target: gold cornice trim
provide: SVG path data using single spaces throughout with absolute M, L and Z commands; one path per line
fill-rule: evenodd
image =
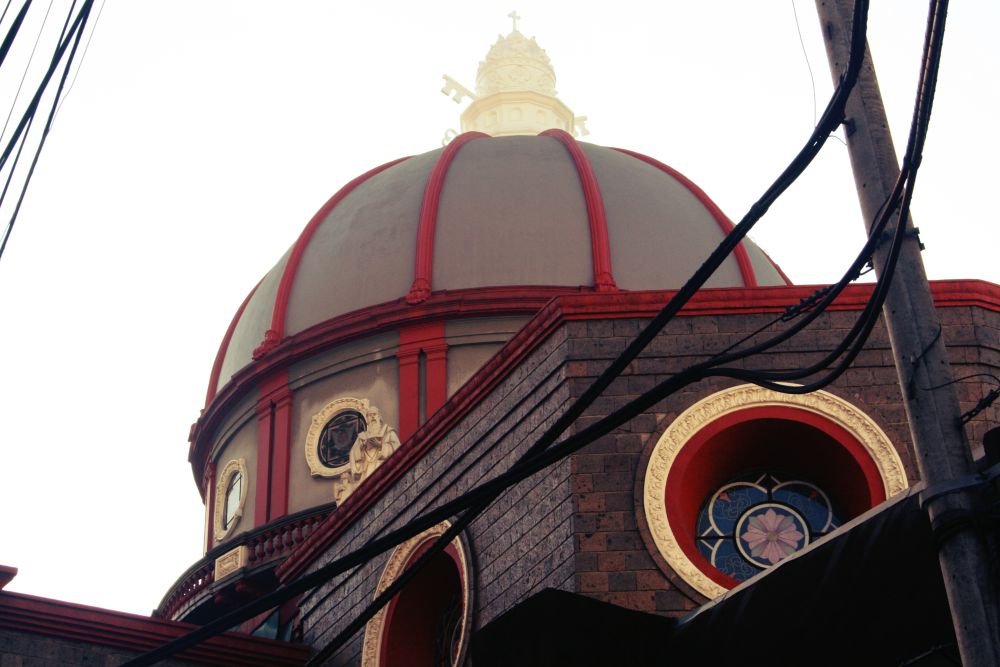
M 643 488 L 643 502 L 646 521 L 659 553 L 679 576 L 701 594 L 713 599 L 727 590 L 712 580 L 687 558 L 679 544 L 666 512 L 664 488 L 671 468 L 681 450 L 696 433 L 710 423 L 728 414 L 750 408 L 775 406 L 796 408 L 820 415 L 848 431 L 864 447 L 875 463 L 888 498 L 904 490 L 908 485 L 902 461 L 887 435 L 869 416 L 843 399 L 822 390 L 802 395 L 780 393 L 753 385 L 742 385 L 715 393 L 694 404 L 678 416 L 662 434 L 653 449 L 646 469 Z
M 399 576 L 420 547 L 430 541 L 435 540 L 442 535 L 451 527 L 451 523 L 446 520 L 417 535 L 396 547 L 387 560 L 373 596 L 377 597 Z M 455 538 L 451 543 L 458 557 L 463 588 L 462 617 L 457 664 L 462 664 L 470 631 L 472 588 L 468 555 L 460 538 Z M 384 605 L 366 625 L 363 642 L 361 667 L 379 667 L 381 663 L 381 650 L 385 629 L 386 617 L 389 605 Z

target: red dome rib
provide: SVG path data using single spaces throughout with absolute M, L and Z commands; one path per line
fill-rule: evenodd
M 565 131 L 557 129 L 543 131 L 540 136 L 545 136 L 557 139 L 565 146 L 573 161 L 583 190 L 587 210 L 590 229 L 594 284 L 597 291 L 616 291 L 617 287 L 613 277 L 605 208 L 599 185 L 589 160 L 574 138 Z
M 435 235 L 440 198 L 445 178 L 450 167 L 459 150 L 468 142 L 480 138 L 489 138 L 489 135 L 479 132 L 468 132 L 457 136 L 449 143 L 439 157 L 428 178 L 419 216 L 414 274 L 414 279 L 406 299 L 407 303 L 418 304 L 426 300 L 432 291 L 432 278 Z
M 733 230 L 734 225 L 715 203 L 693 182 L 681 173 L 665 164 L 651 157 L 627 149 L 615 148 L 615 150 L 635 158 L 657 168 L 675 179 L 691 192 L 705 207 L 713 217 L 724 234 L 728 235 Z M 750 259 L 742 240 L 734 251 L 734 256 L 737 262 L 745 287 L 757 287 L 757 280 Z
M 210 403 L 217 393 L 219 378 L 228 348 L 236 327 L 247 305 L 253 296 L 263 280 L 263 277 L 252 289 L 244 299 L 231 321 L 228 327 L 214 361 L 210 377 L 210 382 L 207 391 L 205 403 L 206 406 Z
M 265 334 L 265 339 L 254 353 L 255 358 L 265 353 L 277 345 L 285 337 L 285 322 L 292 289 L 303 255 L 314 233 L 334 208 L 358 186 L 379 173 L 409 158 L 404 157 L 389 162 L 368 171 L 352 180 L 343 187 L 315 214 L 296 241 L 281 277 L 274 304 L 271 327 Z

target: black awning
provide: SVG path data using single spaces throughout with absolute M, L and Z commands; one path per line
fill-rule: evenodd
M 951 621 L 928 520 L 918 501 L 916 490 L 884 503 L 801 552 L 707 605 L 679 623 L 660 616 L 632 611 L 564 591 L 546 590 L 521 603 L 478 631 L 472 640 L 473 662 L 476 667 L 508 665 L 547 667 L 561 665 L 775 665 L 959 665 Z

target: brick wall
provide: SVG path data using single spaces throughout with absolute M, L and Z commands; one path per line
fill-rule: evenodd
M 615 432 L 508 492 L 474 523 L 467 535 L 474 565 L 476 629 L 545 586 L 575 591 L 630 608 L 670 615 L 680 615 L 705 601 L 674 576 L 660 556 L 645 546 L 641 494 L 645 464 L 653 444 L 673 418 L 696 401 L 737 382 L 711 379 L 684 389 Z M 472 410 L 345 533 L 314 568 L 382 532 L 506 469 L 575 397 L 579 395 L 641 328 L 638 320 L 566 321 Z M 581 429 L 687 366 L 729 346 L 773 319 L 773 314 L 679 317 L 580 419 L 574 428 Z M 827 390 L 863 409 L 896 444 L 910 480 L 918 479 L 887 334 L 880 325 L 851 369 Z M 304 641 L 317 648 L 324 646 L 370 601 L 385 561 L 385 555 L 307 596 L 302 603 Z M 959 377 L 976 373 L 1000 374 L 1000 313 L 959 306 L 942 310 L 943 334 Z M 836 344 L 854 323 L 856 312 L 833 312 L 822 315 L 810 329 L 775 351 L 753 358 L 754 368 L 791 369 L 807 365 Z M 963 409 L 971 408 L 993 385 L 984 377 L 958 383 Z M 994 406 L 967 426 L 974 447 L 1000 419 L 1000 406 Z M 330 664 L 358 664 L 363 634 L 358 633 Z

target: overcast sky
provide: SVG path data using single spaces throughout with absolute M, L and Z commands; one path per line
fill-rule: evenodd
M 439 92 L 445 72 L 472 89 L 477 65 L 499 34 L 510 32 L 510 2 L 240 2 L 108 0 L 46 147 L 0 267 L 0 406 L 0 519 L 0 563 L 21 570 L 9 590 L 147 614 L 174 580 L 202 555 L 203 508 L 186 460 L 189 425 L 198 417 L 216 350 L 237 306 L 327 199 L 352 177 L 392 158 L 436 149 L 462 110 Z M 590 142 L 639 150 L 675 167 L 699 184 L 732 219 L 739 219 L 803 144 L 832 89 L 814 5 L 807 1 L 619 2 L 611 3 L 518 1 L 519 29 L 546 49 L 556 69 L 560 98 L 578 114 L 589 116 Z M 999 56 L 992 31 L 1000 24 L 1000 2 L 973 1 L 952 4 L 936 105 L 913 208 L 931 278 L 979 278 L 1000 284 L 995 197 Z M 844 145 L 832 140 L 814 165 L 751 234 L 797 284 L 834 281 L 862 242 L 862 225 Z M 905 147 L 927 7 L 912 0 L 874 0 L 869 37 L 899 153 Z M 36 2 L 13 54 L 0 70 L 0 100 L 9 107 L 46 7 Z M 38 53 L 47 54 L 70 2 L 56 0 Z

